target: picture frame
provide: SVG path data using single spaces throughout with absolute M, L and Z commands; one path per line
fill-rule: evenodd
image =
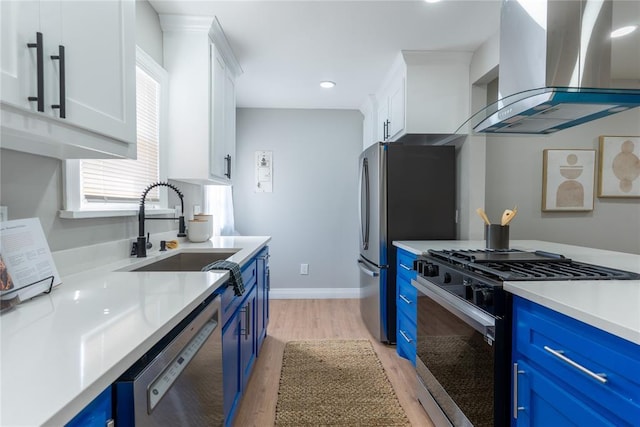
M 544 149 L 543 154 L 543 177 L 542 200 L 542 211 L 592 211 L 594 206 L 595 166 L 596 150 L 586 149 Z
M 599 141 L 598 197 L 604 198 L 608 197 L 625 198 L 640 198 L 640 136 L 600 136 Z

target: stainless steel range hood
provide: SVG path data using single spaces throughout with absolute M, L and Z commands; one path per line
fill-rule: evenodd
M 473 116 L 469 121 L 474 132 L 502 134 L 549 134 L 612 114 L 640 106 L 640 71 L 634 68 L 621 75 L 612 74 L 612 20 L 614 3 L 610 0 L 503 0 L 501 14 L 498 101 Z M 626 54 L 637 56 L 632 63 L 637 63 L 640 53 L 636 46 Z

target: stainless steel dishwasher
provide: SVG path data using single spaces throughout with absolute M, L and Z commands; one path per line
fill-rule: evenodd
M 212 296 L 206 300 L 126 372 L 119 379 L 115 385 L 115 400 L 116 426 L 220 426 L 224 424 L 223 399 L 222 358 L 220 296 Z

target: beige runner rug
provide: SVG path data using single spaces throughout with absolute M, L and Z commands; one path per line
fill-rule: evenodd
M 285 345 L 276 412 L 275 426 L 411 426 L 385 373 L 382 365 L 369 340 L 316 340 L 314 341 L 291 341 Z

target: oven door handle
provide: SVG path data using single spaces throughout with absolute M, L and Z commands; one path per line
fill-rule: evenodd
M 420 281 L 412 280 L 411 283 L 417 290 L 433 300 L 455 315 L 478 331 L 486 338 L 488 343 L 491 344 L 495 341 L 495 318 L 479 309 L 455 295 L 437 286 L 426 280 L 422 279 Z

